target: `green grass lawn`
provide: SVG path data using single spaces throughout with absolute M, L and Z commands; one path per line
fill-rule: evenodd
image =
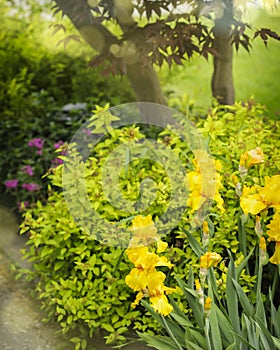
M 280 42 L 270 39 L 268 45 L 268 49 L 266 49 L 261 39 L 255 39 L 250 54 L 242 48 L 235 54 L 234 61 L 234 78 L 237 101 L 243 100 L 247 100 L 253 95 L 256 101 L 267 106 L 269 113 L 272 118 L 280 118 L 280 87 L 279 83 L 280 75 Z M 169 71 L 165 68 L 160 71 L 162 83 L 166 92 L 174 91 L 180 95 L 186 94 L 199 105 L 206 109 L 211 105 L 211 91 L 210 86 L 213 67 L 211 58 L 207 61 L 201 57 L 196 57 L 186 63 L 185 67 L 174 67 Z M 280 11 L 269 14 L 261 10 L 254 9 L 249 12 L 247 16 L 247 21 L 255 27 L 266 27 L 280 33 Z

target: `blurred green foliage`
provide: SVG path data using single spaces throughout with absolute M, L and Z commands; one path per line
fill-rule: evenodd
M 234 55 L 233 66 L 233 73 L 236 96 L 236 101 L 246 101 L 254 96 L 257 102 L 267 106 L 267 110 L 265 114 L 272 118 L 276 119 L 280 118 L 280 111 L 279 100 L 280 90 L 277 77 L 280 73 L 279 65 L 280 45 L 279 41 L 269 40 L 267 49 L 261 39 L 257 38 L 252 41 L 252 49 L 250 54 L 242 48 Z M 184 96 L 186 93 L 189 97 L 189 101 L 201 106 L 205 112 L 212 102 L 211 93 L 211 78 L 213 69 L 211 57 L 208 62 L 199 56 L 195 56 L 183 66 L 174 65 L 170 70 L 166 67 L 162 67 L 159 71 L 159 74 L 165 93 L 171 96 L 174 94 Z M 271 10 L 269 13 L 264 10 L 259 8 L 252 7 L 247 10 L 245 20 L 255 28 L 265 27 L 280 33 L 280 19 L 279 10 Z
M 90 115 L 95 104 L 101 104 L 109 101 L 114 105 L 124 102 L 133 101 L 132 93 L 125 78 L 104 77 L 100 73 L 102 68 L 93 70 L 88 67 L 88 57 L 81 46 L 79 51 L 75 46 L 68 52 L 62 46 L 56 47 L 60 39 L 51 36 L 53 30 L 48 28 L 51 22 L 41 16 L 40 12 L 27 14 L 22 10 L 16 12 L 14 8 L 5 5 L 5 1 L 1 1 L 0 24 L 0 192 L 4 191 L 3 183 L 7 179 L 15 178 L 19 168 L 23 165 L 32 162 L 28 141 L 36 137 L 46 139 L 50 145 L 60 140 L 69 141 L 74 133 Z M 61 109 L 65 104 L 82 102 L 86 104 L 84 109 L 66 112 Z M 45 172 L 50 166 L 49 159 L 40 159 L 40 166 Z

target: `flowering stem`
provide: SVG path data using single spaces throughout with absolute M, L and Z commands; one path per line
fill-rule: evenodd
M 238 235 L 239 245 L 240 249 L 244 256 L 245 258 L 247 255 L 247 245 L 246 234 L 244 224 L 243 215 L 244 215 L 240 210 L 240 213 L 238 219 Z
M 168 325 L 166 321 L 164 316 L 161 315 L 162 320 L 168 333 L 176 345 L 179 350 L 183 350 L 183 349 L 179 343 L 178 342 L 171 330 Z
M 259 261 L 258 272 L 257 287 L 257 291 L 256 293 L 257 299 L 258 301 L 260 297 L 261 299 L 261 292 L 262 276 L 263 268 L 261 264 L 260 263 Z
M 206 317 L 205 320 L 205 328 L 204 326 L 205 331 L 207 346 L 208 350 L 212 350 L 209 334 L 210 324 L 209 317 Z

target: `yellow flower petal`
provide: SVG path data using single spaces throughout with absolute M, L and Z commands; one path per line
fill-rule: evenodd
M 132 221 L 132 228 L 134 229 L 146 227 L 154 224 L 151 215 L 146 216 L 138 215 Z
M 208 235 L 209 233 L 209 226 L 207 221 L 204 221 L 202 226 L 202 230 L 205 235 Z
M 152 270 L 157 266 L 166 266 L 170 268 L 173 266 L 167 259 L 166 257 L 161 257 L 154 253 L 152 253 L 148 251 L 148 247 L 137 247 L 133 248 L 129 248 L 125 251 L 130 261 L 134 263 L 135 267 L 141 268 L 147 270 Z
M 159 295 L 157 296 L 151 296 L 150 299 L 151 305 L 154 309 L 156 311 L 160 314 L 164 316 L 167 316 L 171 311 L 172 313 L 173 308 L 169 303 L 167 297 L 164 295 Z
M 137 268 L 133 268 L 130 272 L 125 278 L 125 282 L 129 287 L 135 291 L 139 291 L 145 289 L 148 283 L 148 278 L 146 272 Z
M 139 303 L 144 296 L 145 295 L 141 292 L 143 291 L 141 291 L 137 293 L 135 301 L 131 304 L 132 308 L 135 308 Z
M 280 213 L 278 212 L 276 212 L 273 217 L 269 224 L 266 227 L 270 229 L 267 231 L 268 237 L 269 235 L 268 241 L 276 241 L 280 242 Z
M 178 292 L 176 288 L 172 288 L 164 286 L 164 291 L 166 295 L 173 294 L 171 293 Z
M 174 267 L 173 266 L 173 264 L 169 262 L 165 256 L 159 257 L 158 255 L 158 261 L 156 265 L 157 266 L 166 266 L 170 268 Z
M 167 249 L 168 245 L 168 243 L 167 242 L 163 242 L 163 241 L 159 239 L 157 242 L 157 253 L 161 253 L 165 251 Z
M 240 198 L 240 205 L 243 211 L 246 215 L 249 213 L 256 215 L 267 207 L 259 193 L 259 187 L 255 186 L 254 186 L 250 188 L 244 185 L 242 194 Z
M 264 202 L 266 203 L 267 207 L 271 206 L 275 207 L 280 205 L 280 175 L 274 175 L 276 176 L 269 177 L 265 177 L 265 186 L 259 190 L 259 192 Z
M 225 211 L 224 206 L 224 201 L 222 197 L 221 197 L 219 193 L 217 193 L 216 195 L 215 193 L 214 200 L 216 201 L 217 207 L 221 212 L 222 213 L 226 212 Z
M 263 236 L 260 238 L 259 247 L 260 249 L 264 251 L 266 251 L 266 242 L 264 237 Z
M 249 151 L 248 152 L 248 167 L 249 167 L 256 164 L 260 164 L 264 162 L 264 154 L 261 148 L 260 147 L 256 147 L 256 148 Z
M 280 242 L 276 242 L 275 246 L 275 250 L 274 254 L 269 260 L 271 263 L 279 265 L 280 263 Z
M 157 230 L 152 220 L 152 216 L 150 215 L 146 216 L 138 215 L 132 221 L 132 226 L 133 236 L 130 243 L 130 247 L 135 247 L 139 246 L 148 245 L 154 242 L 158 239 Z
M 148 247 L 135 247 L 133 248 L 128 248 L 126 251 L 126 253 L 130 261 L 135 265 L 139 265 L 141 261 L 143 256 L 147 256 L 146 255 L 148 252 Z
M 204 311 L 210 311 L 212 305 L 212 301 L 211 297 L 207 297 L 205 301 L 204 307 Z
M 196 291 L 198 291 L 202 290 L 201 283 L 200 285 L 200 280 L 199 279 L 195 279 L 195 283 Z
M 206 253 L 200 257 L 200 268 L 203 269 L 208 269 L 213 266 L 217 266 L 219 262 L 220 262 L 222 258 L 221 258 L 220 254 L 218 254 L 214 252 L 208 252 Z
M 266 209 L 266 205 L 261 201 L 258 198 L 258 196 L 253 196 L 253 195 L 247 198 L 241 198 L 240 205 L 243 211 L 246 215 L 250 213 L 255 215 L 259 213 L 263 210 Z

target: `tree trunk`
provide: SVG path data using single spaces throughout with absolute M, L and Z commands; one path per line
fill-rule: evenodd
M 135 65 L 127 65 L 127 77 L 130 83 L 135 94 L 136 100 L 139 102 L 151 102 L 166 105 L 167 103 L 164 95 L 161 88 L 158 76 L 153 67 L 148 67 L 142 68 L 142 62 L 137 61 Z
M 213 46 L 219 55 L 214 56 L 214 68 L 211 85 L 212 85 L 212 95 L 216 98 L 219 103 L 223 104 L 230 105 L 234 104 L 235 100 L 235 96 L 233 78 L 232 70 L 233 62 L 233 48 L 230 39 L 231 25 L 233 17 L 233 7 L 232 0 L 227 0 L 229 1 L 225 1 L 226 7 L 223 14 L 221 18 L 215 20 L 215 24 L 213 32 L 214 34 L 214 42 Z
M 85 41 L 95 50 L 100 53 L 109 52 L 113 44 L 121 45 L 120 41 L 105 27 L 95 18 L 93 16 L 88 5 L 86 0 L 55 0 L 57 4 L 64 14 L 68 16 Z M 124 60 L 126 67 L 126 74 L 138 102 L 151 102 L 166 105 L 166 101 L 160 85 L 158 75 L 152 66 L 144 67 L 136 50 L 131 64 L 125 60 Z

